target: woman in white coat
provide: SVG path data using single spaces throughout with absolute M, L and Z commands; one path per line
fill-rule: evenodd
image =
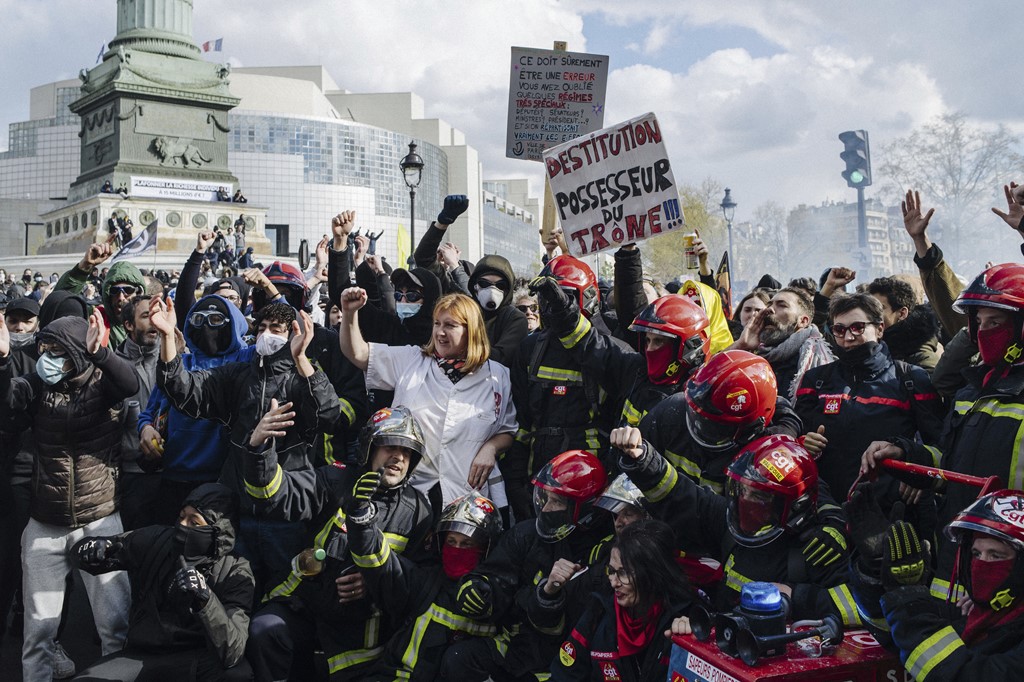
M 434 307 L 432 336 L 426 346 L 391 346 L 365 342 L 359 329 L 358 312 L 368 300 L 364 289 L 348 288 L 342 294 L 341 350 L 354 365 L 366 372 L 366 389 L 394 390 L 394 404 L 407 406 L 415 414 L 424 432 L 426 451 L 410 482 L 429 497 L 437 509 L 474 489 L 494 501 L 499 508 L 507 506 L 504 485 L 495 464 L 500 454 L 510 447 L 517 429 L 508 368 L 489 359 L 490 349 L 479 304 L 463 294 L 450 294 L 439 299 Z

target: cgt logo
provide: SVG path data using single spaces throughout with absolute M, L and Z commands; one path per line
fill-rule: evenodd
M 992 507 L 994 512 L 998 517 L 1019 528 L 1024 528 L 1024 497 L 1017 495 L 1009 495 L 995 498 L 992 503 Z

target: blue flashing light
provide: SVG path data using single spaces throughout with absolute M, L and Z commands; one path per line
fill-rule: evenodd
M 783 610 L 783 602 L 781 594 L 777 586 L 767 582 L 751 582 L 744 585 L 741 592 L 741 608 L 747 611 L 768 613 Z

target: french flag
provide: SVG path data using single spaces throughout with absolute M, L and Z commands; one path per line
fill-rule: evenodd
M 204 42 L 202 45 L 202 52 L 220 52 L 222 49 L 223 38 L 218 38 L 218 39 L 211 41 Z

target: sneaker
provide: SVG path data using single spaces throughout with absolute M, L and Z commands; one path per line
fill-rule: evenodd
M 76 667 L 75 663 L 70 657 L 59 642 L 55 641 L 55 649 L 53 661 L 53 678 L 59 680 L 72 678 L 76 672 Z

